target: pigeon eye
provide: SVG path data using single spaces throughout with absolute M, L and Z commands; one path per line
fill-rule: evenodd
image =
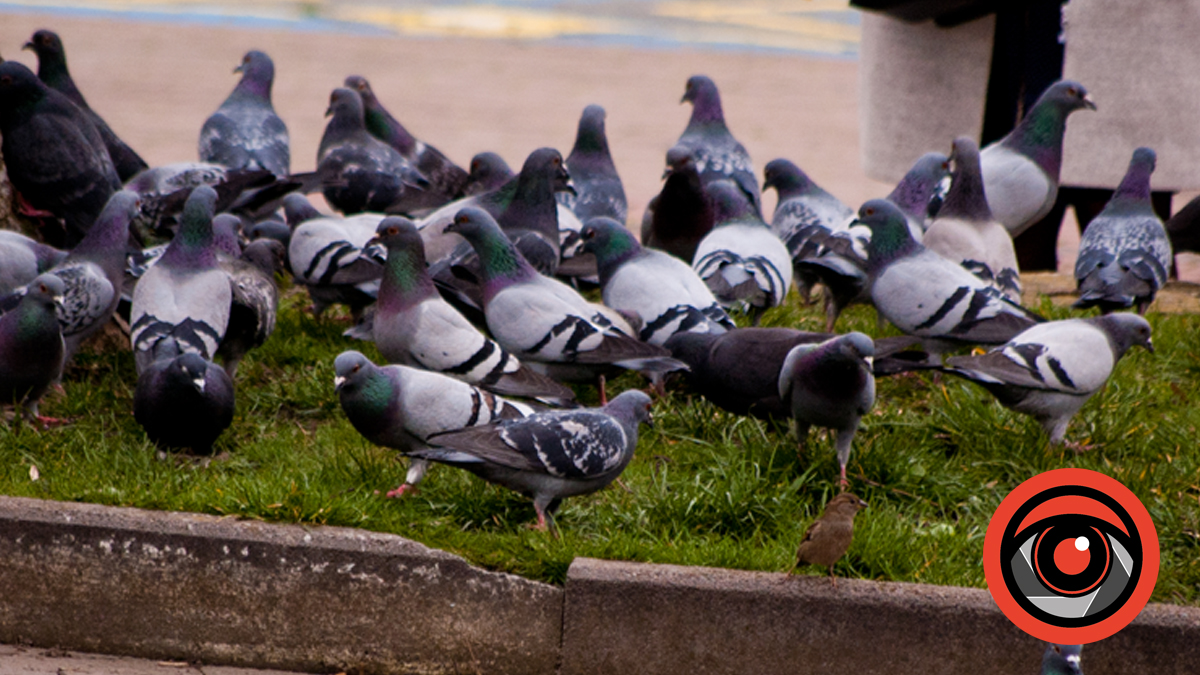
M 395 235 L 399 233 L 398 227 L 394 226 L 392 226 L 387 229 L 387 234 L 391 235 Z
M 864 211 L 865 215 L 870 216 L 874 215 L 875 211 L 875 209 L 873 208 L 869 208 Z
M 39 284 L 39 291 L 43 293 L 48 293 L 49 291 L 47 287 L 43 284 Z
M 1068 89 L 1068 94 L 1071 96 L 1077 96 L 1078 94 L 1078 90 L 1073 87 Z

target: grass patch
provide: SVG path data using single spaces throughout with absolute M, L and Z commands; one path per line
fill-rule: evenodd
M 723 412 L 677 385 L 655 408 L 656 428 L 644 430 L 635 458 L 619 484 L 593 495 L 567 500 L 558 516 L 561 541 L 525 528 L 535 517 L 530 501 L 449 467 L 434 466 L 415 497 L 388 501 L 381 494 L 403 482 L 405 463 L 392 451 L 371 445 L 348 424 L 334 395 L 332 361 L 339 352 L 354 347 L 377 359 L 373 346 L 340 337 L 345 322 L 313 319 L 302 311 L 308 299 L 294 290 L 285 295 L 275 336 L 243 361 L 237 383 L 237 416 L 216 447 L 230 458 L 202 467 L 188 461 L 160 460 L 132 416 L 133 356 L 125 350 L 81 354 L 64 379 L 65 396 L 53 394 L 42 404 L 43 414 L 74 419 L 71 425 L 43 432 L 19 423 L 0 430 L 0 494 L 226 515 L 277 522 L 340 525 L 394 533 L 464 556 L 478 565 L 560 584 L 574 556 L 777 571 L 788 567 L 805 526 L 837 490 L 832 437 L 814 436 L 802 458 L 788 429 Z M 999 407 L 984 390 L 951 377 L 936 384 L 925 374 L 880 379 L 876 410 L 864 420 L 847 469 L 855 492 L 871 503 L 858 517 L 855 542 L 836 573 L 861 578 L 983 587 L 982 542 L 991 514 L 1009 490 L 1035 473 L 1061 467 L 1091 468 L 1122 480 L 1146 504 L 1159 531 L 1163 565 L 1153 599 L 1182 604 L 1200 603 L 1200 465 L 1196 445 L 1200 423 L 1200 358 L 1195 347 L 1200 317 L 1151 314 L 1157 354 L 1134 350 L 1118 365 L 1116 375 L 1073 421 L 1067 439 L 1097 445 L 1085 454 L 1049 448 L 1036 422 Z M 793 293 L 791 304 L 768 313 L 763 323 L 818 330 L 822 320 L 818 307 L 801 307 Z M 845 314 L 839 328 L 876 334 L 874 311 L 857 306 Z M 1045 301 L 1037 309 L 1053 319 L 1072 314 Z M 643 384 L 636 375 L 612 382 L 612 392 Z M 594 403 L 595 390 L 584 387 L 582 398 Z M 40 479 L 30 480 L 30 466 L 37 466 Z

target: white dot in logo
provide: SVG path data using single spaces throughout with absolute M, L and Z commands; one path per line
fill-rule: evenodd
M 1078 551 L 1086 551 L 1089 547 L 1089 542 L 1088 538 L 1084 536 L 1080 536 L 1074 541 L 1075 546 Z

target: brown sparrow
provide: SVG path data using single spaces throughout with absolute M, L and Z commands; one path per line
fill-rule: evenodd
M 867 506 L 866 502 L 849 492 L 844 492 L 833 498 L 826 506 L 824 513 L 808 527 L 797 551 L 796 562 L 787 572 L 790 576 L 798 566 L 805 564 L 828 566 L 830 576 L 836 588 L 836 579 L 833 574 L 833 566 L 844 556 L 851 544 L 853 535 L 853 523 L 856 513 Z

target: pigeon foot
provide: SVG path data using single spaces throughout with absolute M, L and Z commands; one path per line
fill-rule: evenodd
M 406 496 L 415 494 L 419 491 L 417 486 L 407 483 L 405 483 L 397 488 L 386 493 L 385 498 L 401 498 Z

